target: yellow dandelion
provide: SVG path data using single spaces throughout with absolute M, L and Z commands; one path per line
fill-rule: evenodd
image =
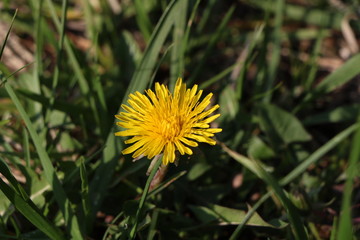
M 150 159 L 163 152 L 163 164 L 166 165 L 175 161 L 175 150 L 179 151 L 181 155 L 187 154 L 192 155 L 192 150 L 188 147 L 197 147 L 199 142 L 204 142 L 213 145 L 217 144 L 215 140 L 211 138 L 214 134 L 223 131 L 219 128 L 210 128 L 210 123 L 221 115 L 219 114 L 208 116 L 220 107 L 216 105 L 205 111 L 213 94 L 208 94 L 201 102 L 199 101 L 203 90 L 197 91 L 198 86 L 194 85 L 191 89 L 186 89 L 186 85 L 180 77 L 176 83 L 173 94 L 163 84 L 155 83 L 155 92 L 149 89 L 145 91 L 147 96 L 138 92 L 129 95 L 128 106 L 123 104 L 121 107 L 126 111 L 114 116 L 119 120 L 116 124 L 126 129 L 126 130 L 114 133 L 117 136 L 133 136 L 124 142 L 127 144 L 134 144 L 122 151 L 123 155 L 133 153 L 132 157 L 136 158 L 141 155 L 146 156 Z

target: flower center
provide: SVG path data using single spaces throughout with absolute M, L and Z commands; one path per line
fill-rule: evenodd
M 179 116 L 169 115 L 160 120 L 159 126 L 159 130 L 160 134 L 165 140 L 169 141 L 173 141 L 175 140 L 174 138 L 178 136 L 179 136 L 180 133 L 182 128 L 182 122 Z

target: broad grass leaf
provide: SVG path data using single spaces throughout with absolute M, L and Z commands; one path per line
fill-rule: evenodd
M 235 118 L 237 113 L 239 112 L 239 104 L 237 100 L 235 92 L 232 88 L 232 87 L 228 85 L 224 88 L 220 94 L 219 105 L 221 106 L 220 110 L 219 110 L 221 114 L 220 118 L 222 119 L 226 119 L 231 120 Z
M 329 123 L 350 122 L 354 122 L 356 119 L 358 112 L 359 107 L 360 105 L 358 104 L 355 104 L 351 105 L 345 105 L 314 115 L 309 116 L 309 117 L 304 119 L 303 124 L 308 126 L 311 125 L 315 125 Z
M 259 112 L 260 118 L 260 125 L 263 131 L 265 131 L 274 144 L 289 144 L 295 142 L 303 142 L 311 140 L 311 136 L 304 128 L 299 120 L 292 114 L 274 105 L 270 104 L 264 104 L 260 106 Z
M 195 180 L 201 176 L 207 171 L 211 169 L 211 166 L 205 163 L 203 163 L 199 162 L 201 163 L 196 163 L 191 169 L 187 175 L 187 179 L 190 181 L 191 181 Z
M 4 218 L 5 214 L 7 214 L 8 210 L 9 211 L 13 212 L 9 209 L 11 203 L 10 202 L 6 197 L 3 192 L 0 191 L 0 215 L 2 219 L 2 222 L 3 220 L 5 224 L 6 223 L 6 219 Z
M 250 157 L 254 159 L 267 159 L 271 158 L 275 156 L 275 152 L 258 137 L 257 136 L 253 136 L 255 137 L 252 137 L 249 143 L 248 151 L 247 152 Z
M 198 219 L 203 223 L 217 222 L 222 225 L 237 225 L 242 222 L 246 215 L 246 211 L 230 208 L 225 207 L 218 205 L 213 205 L 209 207 L 190 205 L 189 207 Z M 260 227 L 281 228 L 286 226 L 286 224 L 282 222 L 278 221 L 277 225 L 273 225 L 263 220 L 259 214 L 255 213 L 249 220 L 246 224 L 248 226 Z

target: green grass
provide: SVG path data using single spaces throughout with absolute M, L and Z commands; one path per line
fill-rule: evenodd
M 344 56 L 347 47 L 341 31 L 341 22 L 345 16 L 355 16 L 359 6 L 356 1 L 342 1 L 346 9 L 330 5 L 329 1 L 279 1 L 202 1 L 198 0 L 102 1 L 16 1 L 3 1 L 0 18 L 7 25 L 0 43 L 0 239 L 13 239 L 265 239 L 360 239 L 359 208 L 360 110 L 358 89 L 360 54 Z M 131 93 L 153 87 L 155 82 L 165 83 L 172 89 L 179 76 L 190 86 L 197 83 L 206 93 L 214 92 L 214 104 L 219 103 L 221 116 L 215 123 L 224 130 L 216 136 L 218 144 L 212 147 L 201 143 L 192 156 L 181 156 L 177 165 L 171 164 L 162 182 L 148 192 L 151 177 L 146 174 L 151 161 L 145 158 L 134 162 L 130 156 L 121 154 L 125 139 L 113 135 L 118 130 L 114 118 Z M 13 68 L 10 64 L 22 59 L 22 54 L 13 54 L 16 43 L 31 52 L 33 60 Z M 358 21 L 349 20 L 352 30 L 357 34 L 359 27 Z M 334 59 L 341 63 L 337 69 L 331 64 Z

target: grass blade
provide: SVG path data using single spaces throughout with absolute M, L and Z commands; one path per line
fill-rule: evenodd
M 285 186 L 291 182 L 297 177 L 301 175 L 310 165 L 316 163 L 319 159 L 336 146 L 351 134 L 358 128 L 359 124 L 354 124 L 341 132 L 313 153 L 305 160 L 293 170 L 282 179 L 279 182 L 281 186 Z M 258 207 L 270 197 L 273 191 L 270 191 L 261 198 L 253 207 L 247 214 L 246 219 L 250 218 L 252 214 L 256 211 Z M 237 239 L 237 237 L 240 233 L 246 222 L 244 222 L 238 226 L 232 235 L 231 239 Z
M 56 65 L 54 71 L 52 85 L 52 89 L 51 87 L 52 92 L 49 98 L 49 104 L 50 104 L 49 108 L 47 108 L 45 116 L 45 121 L 47 124 L 50 118 L 52 110 L 53 112 L 53 107 L 55 100 L 56 92 L 56 88 L 58 84 L 59 79 L 60 65 L 63 53 L 63 47 L 65 32 L 66 15 L 68 3 L 68 0 L 64 0 L 62 6 L 62 15 L 61 13 L 62 19 L 61 23 L 60 36 L 59 43 L 57 47 L 57 53 Z
M 351 209 L 352 199 L 352 195 L 354 182 L 354 178 L 356 177 L 359 167 L 360 151 L 360 125 L 358 125 L 357 130 L 353 138 L 350 155 L 348 167 L 346 171 L 347 178 L 345 184 L 342 203 L 341 211 L 337 233 L 337 239 L 352 239 L 353 237 L 352 211 Z M 358 123 L 360 123 L 360 110 L 359 112 Z
M 150 19 L 148 15 L 144 6 L 143 2 L 139 0 L 134 0 L 134 3 L 136 14 L 135 13 L 136 20 L 141 31 L 146 41 L 147 41 L 150 39 L 152 27 Z
M 305 160 L 294 169 L 280 181 L 281 186 L 282 185 L 286 185 L 288 184 L 305 171 L 310 165 L 315 163 L 317 161 L 328 152 L 336 146 L 352 133 L 359 127 L 359 124 L 354 124 L 341 132 L 330 140 L 325 144 L 313 153 Z
M 89 227 L 90 227 L 87 222 L 89 219 L 90 208 L 90 204 L 88 194 L 89 188 L 88 184 L 87 173 L 85 163 L 85 159 L 82 157 L 81 156 L 80 163 L 80 169 L 81 189 L 81 196 L 82 206 L 84 214 L 85 221 L 84 222 L 86 231 Z
M 90 87 L 84 75 L 80 64 L 76 57 L 69 40 L 65 35 L 64 38 L 64 48 L 67 54 L 70 64 L 71 62 L 70 66 L 72 66 L 82 94 L 85 98 L 87 98 L 93 114 L 96 123 L 95 126 L 100 126 L 100 120 L 99 111 L 97 110 L 95 97 L 92 93 L 91 95 Z M 47 4 L 49 8 L 52 19 L 60 35 L 62 31 L 61 24 L 57 16 L 55 8 L 53 3 L 51 0 L 47 0 Z
M 181 6 L 181 2 L 185 0 L 176 1 L 172 0 L 161 17 L 152 34 L 149 44 L 144 54 L 140 64 L 136 70 L 133 76 L 129 86 L 124 97 L 123 103 L 127 99 L 128 95 L 136 90 L 140 91 L 144 89 L 149 81 L 154 69 L 156 65 L 157 59 L 164 42 L 168 35 L 170 30 L 174 23 L 174 17 L 176 13 Z
M 0 60 L 1 62 L 2 55 L 6 45 L 7 41 L 13 25 L 15 19 L 17 14 L 18 10 L 16 9 L 14 14 L 9 28 L 6 34 L 4 41 L 0 50 Z
M 316 74 L 318 70 L 318 63 L 317 65 L 318 56 L 319 56 L 321 52 L 321 48 L 323 40 L 325 36 L 325 30 L 321 28 L 320 32 L 317 37 L 316 40 L 310 59 L 308 63 L 310 70 L 309 68 L 309 73 L 306 80 L 304 82 L 304 86 L 308 91 L 312 89 L 310 88 L 312 87 L 316 77 Z
M 9 169 L 9 168 L 3 159 L 0 158 L 0 171 L 3 176 L 7 179 L 14 189 L 16 193 L 22 197 L 26 201 L 30 199 L 26 192 L 25 191 L 12 174 Z
M 236 7 L 232 6 L 227 12 L 215 32 L 211 37 L 208 44 L 203 57 L 202 58 L 202 59 L 198 64 L 196 68 L 192 73 L 190 78 L 188 81 L 189 85 L 190 84 L 194 83 L 204 66 L 206 61 L 212 53 L 212 50 L 220 37 L 231 17 Z
M 270 186 L 279 199 L 286 210 L 296 239 L 300 240 L 308 238 L 303 224 L 301 220 L 300 216 L 297 210 L 290 200 L 288 199 L 283 190 L 277 181 L 268 173 L 266 171 L 260 164 L 245 157 L 233 151 L 228 148 L 223 144 L 221 144 L 223 149 L 233 158 L 241 164 L 250 170 L 256 175 Z
M 6 165 L 4 161 L 0 158 L 0 172 L 4 175 L 14 188 L 9 187 L 0 177 L 0 189 L 5 195 L 12 203 L 19 212 L 23 214 L 26 218 L 40 230 L 52 239 L 61 240 L 65 239 L 61 231 L 47 220 L 40 212 L 35 205 L 26 194 L 25 199 L 24 196 L 25 191 L 13 176 Z
M 54 196 L 65 219 L 66 225 L 71 233 L 72 237 L 76 239 L 82 239 L 78 222 L 75 216 L 71 207 L 70 202 L 67 198 L 64 190 L 56 174 L 55 170 L 47 153 L 43 146 L 40 138 L 35 130 L 29 117 L 20 102 L 13 89 L 9 84 L 5 84 L 5 88 L 13 102 L 17 108 L 27 127 L 36 149 L 39 156 L 40 161 L 44 170 L 45 175 L 48 182 L 51 186 L 53 190 Z
M 237 227 L 229 239 L 230 240 L 234 240 L 239 239 L 239 234 L 240 236 L 241 231 L 246 224 L 256 212 L 256 211 L 271 195 L 269 191 L 267 194 L 262 197 L 259 201 L 257 201 L 255 205 L 250 209 L 249 210 L 243 220 Z
M 322 95 L 330 92 L 334 90 L 338 87 L 344 84 L 352 79 L 356 76 L 360 74 L 360 68 L 358 67 L 360 64 L 360 54 L 357 54 L 349 60 L 338 69 L 328 76 L 310 92 L 305 96 L 301 104 L 294 109 L 294 113 L 298 111 L 312 100 Z
M 178 9 L 177 13 L 174 17 L 173 40 L 173 44 L 171 56 L 170 79 L 170 83 L 169 88 L 172 90 L 178 77 L 182 77 L 184 68 L 184 50 L 183 46 L 186 40 L 185 36 L 185 32 L 187 12 L 187 1 L 181 1 L 181 4 Z
M 281 42 L 281 30 L 282 26 L 285 3 L 285 1 L 283 0 L 277 0 L 276 6 L 275 19 L 274 33 L 272 34 L 273 38 L 272 46 L 271 59 L 268 67 L 269 67 L 267 75 L 268 75 L 268 78 L 265 84 L 265 87 L 264 92 L 266 92 L 270 91 L 273 87 L 274 82 L 276 77 L 276 75 L 280 60 Z M 264 99 L 264 102 L 268 103 L 271 101 L 272 93 L 270 92 L 269 94 L 265 95 Z
M 156 155 L 153 160 L 157 161 L 156 162 L 153 167 L 147 180 L 142 194 L 136 214 L 135 218 L 135 222 L 130 232 L 129 240 L 130 239 L 134 239 L 136 235 L 137 229 L 138 224 L 140 220 L 139 218 L 142 213 L 142 209 L 145 203 L 147 196 L 149 192 L 150 186 L 153 179 L 160 166 L 162 163 L 162 157 L 158 157 L 158 159 L 156 159 L 157 157 Z
M 341 23 L 345 15 L 339 11 L 330 13 L 321 9 L 314 8 L 310 8 L 303 6 L 292 4 L 286 4 L 284 11 L 287 18 L 299 21 L 303 21 L 309 24 L 323 27 L 327 28 L 340 29 Z M 270 1 L 245 0 L 252 5 L 262 9 L 265 11 L 269 11 L 274 12 L 277 10 L 275 4 L 271 1 Z

